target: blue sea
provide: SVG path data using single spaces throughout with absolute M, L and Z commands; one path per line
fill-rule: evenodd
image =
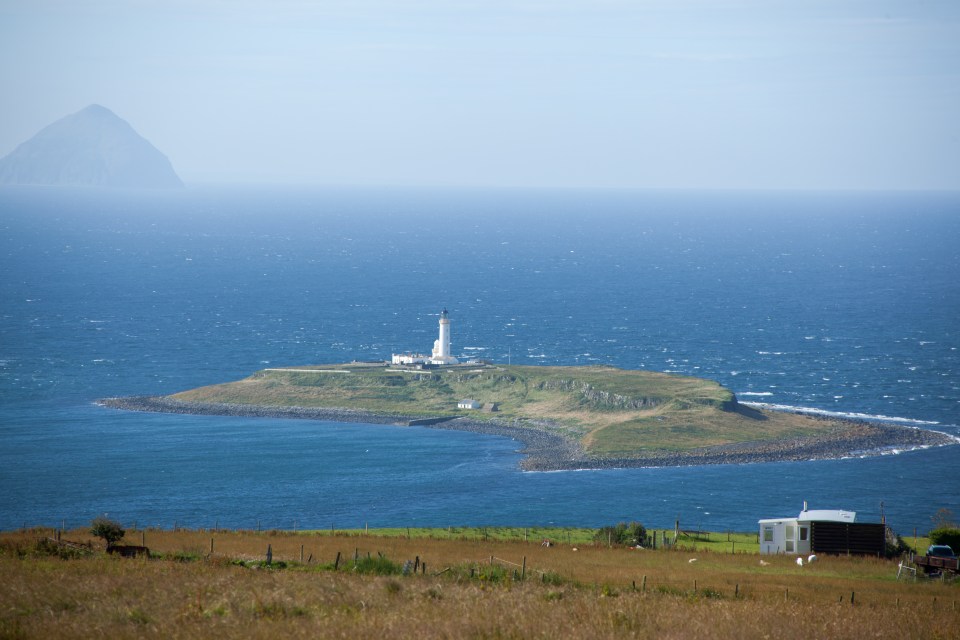
M 441 308 L 450 309 L 454 354 L 516 364 L 611 365 L 707 377 L 733 389 L 741 400 L 862 415 L 960 436 L 960 193 L 598 191 L 206 188 L 171 193 L 4 187 L 0 200 L 0 529 L 45 525 L 83 526 L 100 514 L 142 526 L 321 528 L 487 525 L 599 526 L 627 520 L 714 530 L 753 530 L 759 518 L 795 515 L 802 507 L 857 510 L 860 520 L 885 520 L 903 534 L 927 530 L 940 507 L 960 514 L 960 446 L 841 460 L 720 466 L 539 473 L 520 471 L 519 443 L 506 438 L 424 428 L 306 421 L 128 413 L 96 406 L 100 397 L 161 394 L 242 378 L 261 368 L 387 358 L 394 352 L 431 349 Z

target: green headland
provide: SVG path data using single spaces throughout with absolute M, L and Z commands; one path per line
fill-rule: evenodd
M 885 425 L 827 419 L 822 417 L 744 406 L 730 390 L 711 380 L 662 373 L 597 366 L 556 367 L 473 364 L 421 369 L 377 363 L 355 363 L 264 369 L 242 380 L 207 386 L 159 398 L 123 398 L 106 400 L 102 403 L 126 409 L 231 415 L 266 415 L 407 424 L 435 418 L 437 427 L 508 435 L 527 443 L 525 467 L 540 469 L 656 465 L 736 463 L 791 459 L 832 458 L 890 447 L 920 447 L 950 443 L 950 439 L 936 432 Z M 464 400 L 473 400 L 472 408 L 459 408 Z

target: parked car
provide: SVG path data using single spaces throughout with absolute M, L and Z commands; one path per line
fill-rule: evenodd
M 932 545 L 928 547 L 926 555 L 929 556 L 945 558 L 955 558 L 957 557 L 952 548 L 947 545 Z

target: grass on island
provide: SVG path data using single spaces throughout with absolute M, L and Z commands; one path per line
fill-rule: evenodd
M 783 638 L 953 638 L 960 622 L 958 583 L 921 578 L 897 580 L 898 561 L 830 555 L 799 568 L 792 557 L 756 555 L 755 534 L 743 534 L 745 549 L 634 550 L 581 541 L 542 547 L 539 539 L 495 539 L 444 539 L 444 530 L 412 530 L 409 538 L 403 529 L 385 532 L 295 532 L 128 531 L 124 543 L 149 545 L 152 559 L 108 557 L 85 530 L 66 531 L 61 539 L 90 544 L 91 551 L 65 551 L 46 541 L 52 529 L 0 533 L 0 638 L 130 637 L 291 637 L 531 638 L 536 637 L 608 638 L 638 637 Z M 725 542 L 726 534 L 698 534 L 716 543 Z M 502 528 L 501 534 L 522 535 L 525 530 Z M 264 562 L 268 544 L 273 563 Z
M 209 386 L 175 394 L 170 398 L 187 402 L 220 402 L 285 407 L 357 409 L 376 413 L 414 415 L 423 417 L 466 416 L 476 420 L 492 419 L 549 422 L 553 431 L 579 441 L 589 455 L 604 457 L 628 457 L 654 453 L 683 451 L 717 445 L 813 436 L 835 429 L 835 423 L 800 415 L 756 410 L 736 404 L 731 391 L 710 380 L 646 371 L 629 371 L 608 367 L 464 366 L 418 371 L 383 366 L 352 364 L 262 370 L 241 381 Z M 496 403 L 498 411 L 456 409 L 458 400 L 473 399 L 484 404 Z

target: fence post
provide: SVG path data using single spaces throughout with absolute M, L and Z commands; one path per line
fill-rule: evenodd
M 304 546 L 305 545 L 301 544 L 300 551 L 300 563 L 302 564 L 304 560 Z
M 272 549 L 272 545 L 268 543 L 268 547 L 266 555 L 266 561 L 267 565 L 271 565 L 272 563 L 272 556 L 273 558 Z
M 645 594 L 646 585 L 647 581 L 647 577 L 645 574 L 642 579 L 642 587 L 641 592 Z
M 850 601 L 851 605 L 854 605 L 855 603 L 855 592 L 852 591 L 851 593 L 851 597 Z
M 526 556 L 523 556 L 521 574 L 521 580 L 525 580 L 526 564 Z
M 214 539 L 211 535 L 210 542 L 210 555 L 213 555 L 214 551 Z
M 337 555 L 335 560 L 334 569 L 336 570 L 338 569 L 340 560 L 341 558 L 341 554 L 338 550 Z
M 735 598 L 738 598 L 739 596 L 739 585 L 737 582 L 735 585 Z

